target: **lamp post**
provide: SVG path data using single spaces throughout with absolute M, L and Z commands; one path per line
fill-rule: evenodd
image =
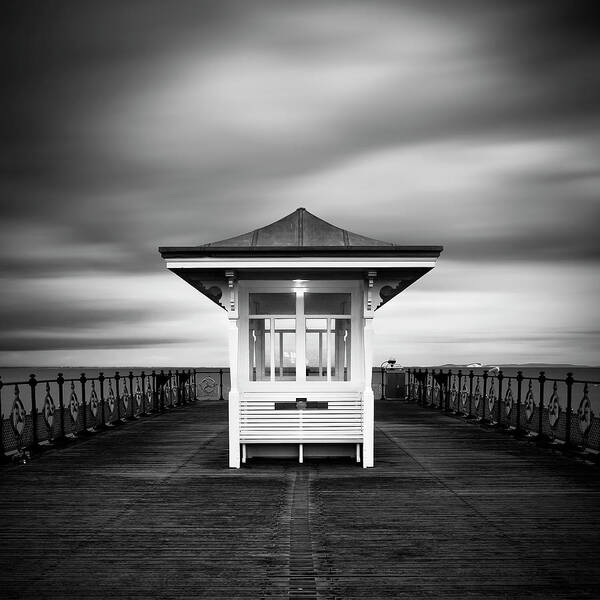
M 381 396 L 380 400 L 384 400 L 385 399 L 384 388 L 384 365 L 388 364 L 391 368 L 395 365 L 396 361 L 395 359 L 391 358 L 387 360 L 382 362 L 380 366 L 381 372 Z

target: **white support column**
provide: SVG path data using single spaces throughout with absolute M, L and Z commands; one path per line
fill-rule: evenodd
M 235 271 L 225 271 L 225 276 L 228 282 L 229 294 L 228 319 L 229 329 L 228 333 L 230 374 L 230 388 L 228 404 L 229 422 L 229 468 L 240 468 L 240 408 L 239 404 L 240 396 L 238 384 L 239 340 L 239 331 L 238 320 L 239 316 L 238 287 Z
M 234 468 L 240 468 L 240 409 L 239 405 L 240 395 L 238 385 L 238 352 L 239 340 L 238 319 L 229 319 L 228 323 L 229 327 L 228 335 L 229 347 L 230 378 L 231 384 L 228 403 L 229 423 L 229 467 Z
M 364 336 L 363 340 L 364 348 L 364 379 L 365 381 L 363 395 L 363 467 L 374 467 L 374 396 L 371 383 L 372 379 L 373 334 L 373 321 L 372 317 L 365 317 L 364 324 Z

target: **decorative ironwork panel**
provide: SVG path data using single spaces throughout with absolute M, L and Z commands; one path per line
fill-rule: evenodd
M 511 385 L 511 381 L 509 378 L 507 389 L 505 394 L 504 401 L 505 415 L 510 416 L 512 411 L 514 402 L 514 398 L 512 389 Z
M 549 400 L 548 405 L 548 420 L 552 428 L 556 427 L 559 421 L 560 415 L 560 407 L 559 398 L 557 390 L 557 384 L 555 381 L 553 387 L 553 392 Z
M 109 410 L 109 416 L 112 416 L 114 412 L 115 408 L 115 395 L 114 391 L 112 387 L 112 381 L 110 378 L 108 381 L 107 403 Z
M 481 402 L 481 398 L 482 396 L 480 386 L 480 382 L 479 377 L 476 377 L 476 382 L 474 394 L 473 398 L 474 398 L 475 409 L 478 410 Z
M 493 413 L 496 401 L 496 395 L 495 382 L 492 378 L 490 381 L 490 386 L 488 395 L 487 400 L 488 409 L 491 417 Z
M 530 422 L 533 416 L 535 408 L 534 397 L 532 386 L 532 381 L 530 378 L 524 404 L 525 409 L 525 413 L 527 422 Z
M 594 416 L 588 394 L 588 387 L 586 383 L 584 389 L 584 394 L 580 402 L 578 410 L 578 425 L 583 436 L 587 436 L 591 428 Z
M 466 381 L 463 381 L 462 389 L 461 390 L 460 394 L 461 404 L 463 411 L 467 411 L 467 406 L 469 394 L 466 385 Z
M 26 410 L 20 398 L 20 392 L 18 386 L 15 384 L 14 398 L 10 416 L 10 421 L 11 427 L 16 438 L 18 450 L 20 450 L 22 446 L 22 442 L 25 429 L 26 419 Z
M 43 419 L 48 431 L 49 438 L 52 439 L 53 435 L 53 429 L 54 417 L 56 410 L 56 406 L 52 397 L 50 393 L 50 388 L 49 383 L 46 383 L 46 391 L 43 408 Z
M 204 395 L 209 396 L 213 394 L 216 390 L 217 386 L 217 382 L 210 376 L 205 376 L 207 377 L 202 378 L 199 383 L 199 387 L 201 391 Z
M 457 400 L 458 394 L 456 386 L 456 381 L 453 377 L 452 385 L 450 393 L 450 400 L 451 408 L 456 411 L 459 408 L 457 404 Z
M 74 428 L 76 426 L 79 413 L 79 403 L 77 395 L 75 388 L 74 382 L 71 382 L 71 390 L 69 402 L 69 411 Z
M 435 403 L 439 401 L 440 390 L 439 386 L 435 380 L 432 383 L 432 404 L 437 404 Z
M 123 379 L 123 388 L 121 396 L 121 400 L 124 407 L 125 416 L 128 412 L 129 408 L 130 397 L 130 393 L 127 385 L 127 381 Z
M 99 401 L 95 387 L 95 383 L 93 379 L 91 382 L 91 389 L 89 403 L 90 410 L 95 419 L 97 418 L 99 406 Z
M 140 379 L 136 377 L 136 388 L 134 396 L 135 400 L 136 408 L 137 411 L 143 410 L 143 394 L 140 387 Z
M 152 402 L 153 396 L 152 389 L 150 381 L 150 379 L 148 379 L 145 395 L 146 402 L 149 410 L 150 409 L 152 408 Z

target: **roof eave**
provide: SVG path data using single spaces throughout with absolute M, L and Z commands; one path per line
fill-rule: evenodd
M 266 257 L 279 257 L 326 256 L 366 256 L 419 257 L 438 258 L 443 250 L 443 246 L 435 245 L 401 246 L 392 245 L 388 246 L 285 246 L 225 247 L 204 246 L 186 247 L 159 247 L 159 251 L 163 259 L 213 257 L 217 256 L 228 257 L 261 256 Z

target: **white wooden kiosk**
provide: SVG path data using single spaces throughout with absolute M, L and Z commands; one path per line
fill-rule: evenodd
M 160 247 L 168 268 L 228 312 L 231 389 L 229 396 L 229 466 L 235 468 L 255 456 L 299 457 L 352 456 L 366 468 L 374 465 L 374 396 L 371 385 L 373 342 L 372 322 L 375 310 L 433 268 L 442 250 L 441 246 L 400 246 L 355 234 L 337 227 L 301 208 L 276 222 L 237 237 L 195 247 Z

